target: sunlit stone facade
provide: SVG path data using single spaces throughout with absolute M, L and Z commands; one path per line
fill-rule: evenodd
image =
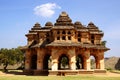
M 52 22 L 47 22 L 44 27 L 40 27 L 42 26 L 38 23 L 36 23 L 26 36 L 27 38 L 27 42 L 28 42 L 26 46 L 24 46 L 25 54 L 25 70 L 27 71 L 34 70 L 38 71 L 47 70 L 53 71 L 66 70 L 73 71 L 80 70 L 84 70 L 88 71 L 91 70 L 91 61 L 90 56 L 93 56 L 95 60 L 96 66 L 95 64 L 95 69 L 104 70 L 104 52 L 108 50 L 110 50 L 103 45 L 102 42 L 102 38 L 104 33 L 95 25 L 91 22 L 86 26 L 82 25 L 82 23 L 78 21 L 77 20 L 74 24 L 66 12 L 62 12 L 57 19 L 55 24 L 51 23 Z M 63 68 L 64 67 L 60 65 L 62 64 L 61 59 L 63 59 L 63 57 L 65 57 L 67 61 L 67 65 Z

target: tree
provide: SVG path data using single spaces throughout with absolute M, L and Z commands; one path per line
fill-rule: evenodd
M 0 66 L 2 64 L 4 67 L 4 71 L 7 72 L 7 66 L 9 65 L 13 65 L 19 63 L 21 63 L 24 59 L 23 53 L 19 48 L 15 48 L 9 49 L 3 48 L 1 49 L 0 50 Z
M 64 68 L 69 64 L 68 59 L 66 56 L 63 56 L 61 60 L 61 63 Z
M 102 45 L 105 46 L 106 46 L 107 41 L 102 41 Z

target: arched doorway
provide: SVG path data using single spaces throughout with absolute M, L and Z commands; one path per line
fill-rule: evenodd
M 31 57 L 31 69 L 37 69 L 37 55 L 35 54 L 34 53 Z
M 59 58 L 58 62 L 59 60 L 58 67 L 59 70 L 64 70 L 69 69 L 69 57 L 68 59 L 67 55 L 63 54 L 59 57 Z
M 96 61 L 94 56 L 92 54 L 90 57 L 91 61 L 90 59 L 91 69 L 96 69 Z
M 76 56 L 76 68 L 79 69 L 83 69 L 84 68 L 83 65 L 83 57 L 81 55 L 77 55 L 79 56 Z
M 51 55 L 47 54 L 44 56 L 43 65 L 43 69 L 46 70 L 51 70 L 52 63 L 51 62 Z

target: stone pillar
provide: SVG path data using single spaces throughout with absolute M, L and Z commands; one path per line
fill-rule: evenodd
M 76 59 L 75 52 L 75 48 L 71 48 L 73 49 L 69 49 L 68 53 L 70 57 L 69 58 L 70 62 L 69 60 L 70 69 L 72 70 L 76 70 Z
M 57 50 L 53 48 L 51 52 L 52 56 L 52 71 L 54 71 L 58 70 L 58 63 L 57 58 L 58 56 L 56 52 L 57 52 Z
M 67 42 L 68 40 L 68 31 L 66 31 L 66 36 L 65 34 L 66 40 Z
M 96 69 L 100 69 L 100 59 L 98 58 L 96 58 Z
M 104 70 L 104 59 L 100 60 L 100 69 L 103 70 Z
M 104 52 L 101 52 L 100 63 L 100 69 L 104 70 Z
M 71 39 L 74 43 L 75 41 L 75 32 L 73 31 L 71 31 L 71 36 L 72 34 Z
M 55 34 L 55 41 L 54 39 L 55 43 L 57 40 L 57 36 Z
M 57 40 L 57 32 L 55 31 L 53 31 L 54 41 L 55 43 Z
M 62 41 L 62 31 L 60 31 L 60 41 Z
M 90 60 L 90 51 L 89 50 L 85 50 L 83 57 L 83 62 L 84 60 L 83 65 L 84 69 L 89 70 L 91 69 Z
M 30 70 L 31 68 L 31 51 L 30 50 L 26 50 L 25 55 L 25 70 Z
M 86 62 L 87 62 L 87 70 L 90 70 L 91 68 L 90 61 L 90 57 L 89 57 Z
M 58 70 L 58 64 L 57 60 L 52 60 L 52 71 L 54 71 Z
M 44 53 L 42 49 L 37 49 L 37 70 L 42 70 L 43 68 L 43 55 L 42 57 L 43 53 Z
M 76 70 L 76 60 L 75 62 L 76 59 L 74 55 L 72 59 L 70 62 L 69 62 L 71 70 Z
M 87 60 L 84 56 L 83 58 L 83 69 L 87 70 L 87 65 L 86 67 L 87 63 Z
M 96 59 L 96 69 L 100 69 L 104 70 L 104 52 L 99 52 Z

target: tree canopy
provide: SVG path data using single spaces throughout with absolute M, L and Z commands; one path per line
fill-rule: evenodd
M 4 71 L 7 71 L 7 66 L 9 65 L 13 65 L 19 63 L 21 63 L 24 59 L 24 55 L 22 51 L 18 48 L 6 49 L 8 48 L 1 48 L 0 51 L 0 65 L 3 65 L 4 67 Z
M 105 46 L 106 46 L 107 41 L 102 41 L 102 45 Z

